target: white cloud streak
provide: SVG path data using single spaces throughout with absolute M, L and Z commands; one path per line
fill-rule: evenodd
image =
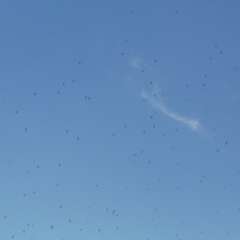
M 149 104 L 153 107 L 159 110 L 167 116 L 187 126 L 192 130 L 197 131 L 199 131 L 201 127 L 199 121 L 199 120 L 194 119 L 186 117 L 181 116 L 172 111 L 168 110 L 164 104 L 162 102 L 158 101 L 148 94 L 143 90 L 141 94 L 141 95 L 144 99 L 148 100 Z M 158 88 L 156 85 L 157 90 L 158 92 Z
M 139 68 L 142 63 L 142 60 L 140 58 L 136 57 L 134 57 L 131 62 L 132 67 L 137 68 Z

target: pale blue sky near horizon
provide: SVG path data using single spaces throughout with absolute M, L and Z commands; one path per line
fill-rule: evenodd
M 105 1 L 0 1 L 1 52 L 0 65 L 0 133 L 0 239 L 71 240 L 79 239 L 150 240 L 168 239 L 185 240 L 200 239 L 240 240 L 240 155 L 239 150 L 240 64 L 240 3 L 235 1 Z

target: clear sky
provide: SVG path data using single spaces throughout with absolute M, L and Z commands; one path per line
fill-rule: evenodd
M 240 2 L 227 0 L 179 1 L 52 1 L 8 1 L 2 0 L 0 4 L 0 114 L 0 239 L 33 240 L 96 240 L 194 240 L 240 240 L 240 154 L 239 146 L 240 126 Z

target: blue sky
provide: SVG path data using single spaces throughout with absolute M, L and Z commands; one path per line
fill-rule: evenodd
M 239 121 L 240 59 L 239 45 L 240 39 L 240 3 L 236 1 L 135 1 L 21 1 L 17 2 L 1 1 L 0 6 L 1 45 L 0 74 L 1 117 L 0 122 L 0 163 L 0 239 L 68 240 L 83 239 L 145 240 L 172 239 L 183 240 L 220 239 L 239 239 L 240 201 Z

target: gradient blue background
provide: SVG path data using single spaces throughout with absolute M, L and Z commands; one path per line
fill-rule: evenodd
M 0 239 L 71 240 L 91 240 L 95 239 L 114 240 L 150 240 L 168 239 L 187 240 L 240 239 L 240 154 L 239 150 L 240 64 L 240 1 L 52 1 L 46 1 L 1 1 L 0 6 L 0 113 Z

